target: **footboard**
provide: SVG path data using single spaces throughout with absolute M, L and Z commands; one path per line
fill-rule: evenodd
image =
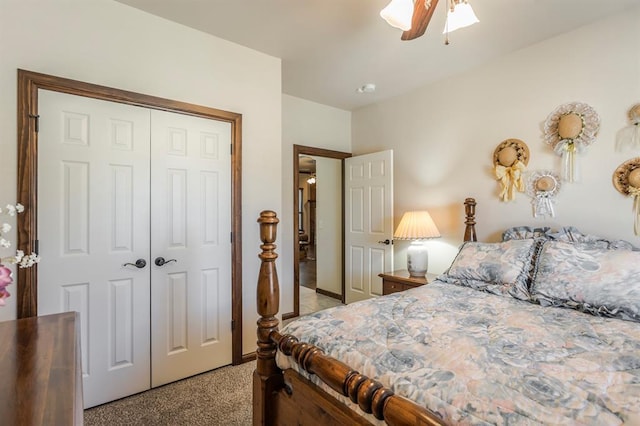
M 361 374 L 346 364 L 324 354 L 321 349 L 303 342 L 290 335 L 282 335 L 278 332 L 279 286 L 275 264 L 277 256 L 275 252 L 276 227 L 279 220 L 273 211 L 263 211 L 260 216 L 261 260 L 257 291 L 258 330 L 257 368 L 254 373 L 253 408 L 253 425 L 324 424 L 371 424 L 366 418 L 351 410 L 332 396 L 293 370 L 282 371 L 277 367 L 275 359 L 277 350 L 293 357 L 300 367 L 309 373 L 314 374 L 335 391 L 349 398 L 365 413 L 369 413 L 391 425 L 436 425 L 443 424 L 435 414 L 405 398 L 397 395 L 374 379 Z M 468 198 L 465 202 L 467 217 L 465 239 L 475 238 L 473 211 Z

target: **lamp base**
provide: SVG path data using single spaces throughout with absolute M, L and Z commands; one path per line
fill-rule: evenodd
M 407 269 L 411 277 L 425 277 L 428 269 L 428 252 L 426 246 L 420 241 L 413 241 L 407 249 Z

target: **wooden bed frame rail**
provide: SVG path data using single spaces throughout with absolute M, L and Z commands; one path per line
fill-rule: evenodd
M 253 379 L 253 425 L 357 424 L 364 425 L 371 424 L 366 418 L 355 412 L 303 376 L 290 369 L 283 372 L 276 364 L 275 356 L 278 350 L 289 356 L 305 371 L 318 377 L 333 390 L 349 398 L 365 413 L 369 413 L 391 425 L 442 425 L 442 421 L 437 415 L 405 398 L 395 394 L 379 382 L 356 371 L 346 364 L 327 355 L 318 347 L 302 342 L 292 335 L 283 335 L 278 332 L 279 286 L 275 262 L 278 256 L 275 252 L 276 231 L 279 220 L 274 211 L 262 211 L 259 219 L 261 244 L 261 262 L 257 290 L 257 310 L 260 317 L 257 322 L 257 365 Z M 465 241 L 475 241 L 475 200 L 468 197 L 465 201 Z

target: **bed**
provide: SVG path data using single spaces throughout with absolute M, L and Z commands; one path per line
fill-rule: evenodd
M 258 282 L 258 337 L 257 366 L 254 376 L 254 425 L 321 424 L 385 424 L 396 425 L 487 424 L 521 425 L 538 424 L 640 424 L 640 252 L 628 243 L 586 235 L 571 227 L 556 231 L 545 228 L 517 227 L 505 231 L 502 243 L 480 243 L 475 241 L 475 200 L 466 199 L 465 241 L 449 269 L 428 285 L 394 294 L 327 310 L 297 319 L 278 332 L 278 280 L 274 264 L 277 217 L 274 212 L 263 212 L 260 218 L 262 261 Z

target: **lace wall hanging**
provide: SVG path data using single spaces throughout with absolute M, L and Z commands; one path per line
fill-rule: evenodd
M 532 199 L 533 214 L 534 218 L 541 217 L 555 217 L 554 205 L 555 203 L 555 197 L 558 193 L 561 186 L 559 176 L 551 171 L 534 171 L 527 179 L 526 192 Z
M 574 182 L 579 180 L 579 167 L 576 155 L 584 152 L 587 147 L 593 143 L 600 127 L 600 118 L 592 107 L 584 103 L 567 103 L 559 107 L 549 115 L 544 124 L 545 142 L 551 146 L 556 153 L 562 157 L 562 179 L 568 182 Z
M 628 116 L 630 124 L 619 131 L 616 136 L 616 151 L 635 150 L 640 150 L 640 104 L 636 104 L 628 111 Z

